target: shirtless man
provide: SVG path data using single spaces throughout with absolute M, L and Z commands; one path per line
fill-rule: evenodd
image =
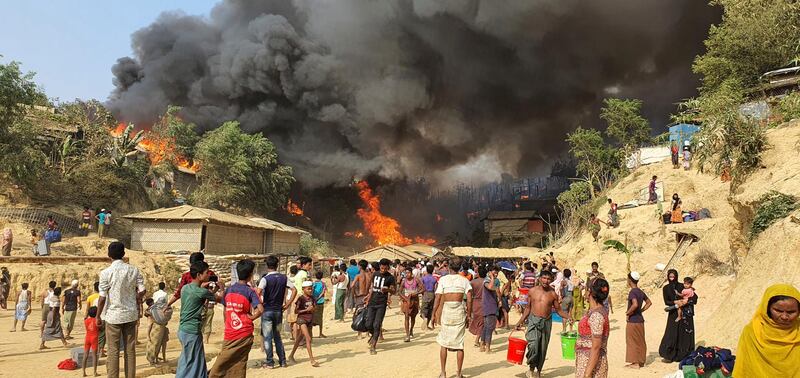
M 521 318 L 517 325 L 518 330 L 527 318 L 526 339 L 528 343 L 527 360 L 529 367 L 526 377 L 541 377 L 541 373 L 544 363 L 549 342 L 552 323 L 551 312 L 555 308 L 560 316 L 566 319 L 570 315 L 562 311 L 559 298 L 556 292 L 550 285 L 553 278 L 552 272 L 544 270 L 540 273 L 539 284 L 528 291 L 528 306 L 526 306 Z
M 370 281 L 367 270 L 368 264 L 367 260 L 360 260 L 358 264 L 359 268 L 359 272 L 350 284 L 350 290 L 354 293 L 353 300 L 353 307 L 357 309 L 363 306 L 365 302 L 364 301 L 368 293 L 368 284 Z M 362 333 L 359 331 L 359 338 L 362 338 Z

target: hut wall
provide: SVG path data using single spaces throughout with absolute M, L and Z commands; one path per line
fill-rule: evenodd
M 274 230 L 268 233 L 272 234 L 271 241 L 271 248 L 270 253 L 289 254 L 299 254 L 300 233 L 283 232 L 283 231 Z
M 206 232 L 205 252 L 211 254 L 259 254 L 263 253 L 264 230 L 259 230 L 240 227 L 226 226 L 214 224 L 208 224 Z
M 134 220 L 131 233 L 131 249 L 154 252 L 179 251 L 200 251 L 202 224 L 198 222 L 166 222 Z

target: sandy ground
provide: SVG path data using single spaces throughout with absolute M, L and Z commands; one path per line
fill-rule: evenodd
M 284 369 L 267 370 L 256 367 L 265 357 L 256 344 L 250 354 L 248 377 L 373 377 L 379 375 L 390 377 L 437 377 L 439 370 L 439 347 L 435 340 L 438 331 L 425 331 L 420 329 L 421 322 L 417 322 L 417 337 L 409 343 L 403 343 L 403 320 L 395 300 L 393 308 L 389 309 L 384 322 L 386 341 L 379 343 L 378 354 L 374 356 L 369 355 L 366 340 L 360 340 L 349 327 L 349 323 L 332 322 L 332 306 L 326 306 L 326 322 L 324 329 L 328 339 L 314 338 L 313 351 L 321 365 L 317 368 L 311 367 L 304 348 L 296 353 L 297 363 Z M 13 321 L 13 311 L 0 311 L 0 329 L 4 336 L 0 342 L 0 377 L 18 377 L 20 370 L 37 377 L 81 377 L 81 371 L 61 371 L 56 368 L 58 362 L 69 357 L 69 351 L 59 345 L 58 341 L 48 342 L 49 350 L 38 351 L 38 321 L 41 313 L 35 309 L 30 318 L 27 332 L 8 333 Z M 624 314 L 619 308 L 611 318 L 611 334 L 609 342 L 610 377 L 660 377 L 677 368 L 677 364 L 663 364 L 656 353 L 666 318 L 657 300 L 651 310 L 645 313 L 647 341 L 649 352 L 647 365 L 639 370 L 624 368 L 625 347 L 624 334 Z M 472 344 L 472 336 L 468 334 L 463 374 L 469 377 L 510 376 L 523 377 L 527 366 L 509 364 L 506 360 L 509 331 L 501 330 L 493 342 L 493 353 L 480 353 Z M 146 338 L 144 325 L 139 339 L 144 343 L 137 348 L 137 376 L 174 376 L 174 365 L 180 353 L 180 346 L 176 338 L 177 315 L 171 323 L 167 357 L 172 366 L 152 369 L 144 357 Z M 545 377 L 574 377 L 574 361 L 562 359 L 558 334 L 562 325 L 554 325 L 544 372 Z M 209 369 L 221 343 L 223 324 L 221 306 L 217 306 L 212 337 L 206 348 Z M 82 322 L 73 333 L 72 345 L 82 345 L 84 334 Z M 449 353 L 448 376 L 455 376 L 455 353 Z M 105 359 L 101 358 L 99 374 L 106 375 Z M 698 321 L 702 322 L 703 313 L 699 307 Z M 516 332 L 514 337 L 524 337 L 523 332 Z M 518 319 L 518 314 L 512 314 L 512 323 Z M 287 355 L 292 346 L 287 339 Z

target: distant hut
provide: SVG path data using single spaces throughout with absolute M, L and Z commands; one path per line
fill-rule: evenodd
M 131 236 L 131 248 L 150 252 L 193 251 L 203 250 L 209 254 L 225 255 L 234 254 L 275 254 L 294 255 L 299 254 L 299 244 L 300 236 L 309 232 L 263 218 L 248 218 L 216 210 L 185 205 L 171 208 L 165 208 L 123 216 L 133 221 Z
M 544 220 L 533 211 L 492 211 L 483 219 L 485 231 L 488 233 L 489 241 L 492 245 L 498 245 L 510 247 L 517 246 L 541 246 L 544 236 Z M 510 245 L 501 245 L 505 243 Z

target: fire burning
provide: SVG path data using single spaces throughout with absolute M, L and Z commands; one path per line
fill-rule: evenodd
M 161 163 L 167 158 L 172 158 L 172 161 L 179 170 L 192 174 L 196 174 L 200 167 L 199 163 L 188 159 L 174 153 L 173 145 L 173 141 L 168 138 L 158 138 L 151 133 L 146 132 L 145 135 L 137 145 L 137 149 L 146 153 L 152 165 L 157 165 Z M 126 123 L 120 122 L 116 128 L 110 130 L 111 136 L 118 137 L 122 135 L 127 127 Z
M 380 197 L 373 192 L 366 181 L 360 181 L 355 184 L 359 192 L 359 196 L 365 206 L 358 210 L 357 214 L 363 222 L 365 230 L 379 245 L 392 244 L 403 246 L 414 243 L 427 244 L 434 244 L 436 240 L 418 237 L 412 239 L 403 235 L 400 230 L 401 227 L 398 221 L 390 217 L 383 215 L 380 210 Z
M 289 198 L 286 208 L 287 212 L 292 215 L 297 216 L 303 216 L 304 212 L 302 208 L 295 203 L 290 199 Z

